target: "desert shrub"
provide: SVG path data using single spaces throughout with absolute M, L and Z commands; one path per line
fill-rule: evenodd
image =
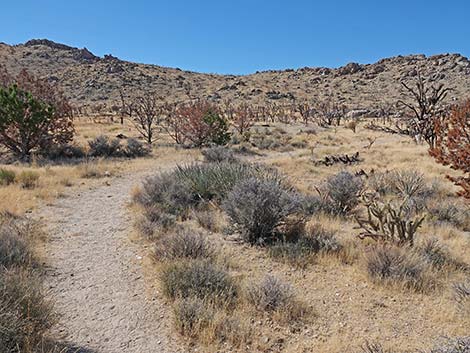
M 301 207 L 303 212 L 307 215 L 313 215 L 317 213 L 322 211 L 327 210 L 328 207 L 325 205 L 325 201 L 322 197 L 315 195 L 303 194 L 298 196 L 300 196 Z
M 96 163 L 91 162 L 87 162 L 77 167 L 79 168 L 76 169 L 79 169 L 79 174 L 81 178 L 91 179 L 96 178 L 101 178 L 109 175 L 108 171 L 103 170 L 102 166 Z
M 198 223 L 201 227 L 213 232 L 217 231 L 218 227 L 218 222 L 217 215 L 213 212 L 215 211 L 207 210 L 199 210 L 195 212 L 194 211 L 194 216 Z
M 43 156 L 50 160 L 73 159 L 80 159 L 86 157 L 86 152 L 83 147 L 71 144 L 63 144 L 59 145 L 53 146 L 52 147 L 42 152 Z
M 265 180 L 254 178 L 250 178 L 242 181 L 236 185 L 223 202 L 223 208 L 228 215 L 233 224 L 237 226 L 240 230 L 244 240 L 251 244 L 260 243 L 267 241 L 273 241 L 276 237 L 275 230 L 286 221 L 287 217 L 297 212 L 300 208 L 300 200 L 295 193 L 277 180 Z
M 174 262 L 166 265 L 162 271 L 160 277 L 163 293 L 171 299 L 180 298 L 187 298 L 193 296 L 201 299 L 205 299 L 216 302 L 232 303 L 236 300 L 238 292 L 235 282 L 232 278 L 226 271 L 207 261 L 199 260 L 191 260 L 193 261 Z
M 5 87 L 0 83 L 0 145 L 4 147 L 17 157 L 23 160 L 28 160 L 34 151 L 48 151 L 52 146 L 69 143 L 73 138 L 74 130 L 70 105 L 67 100 L 56 88 L 45 80 L 39 79 L 29 74 L 24 69 L 18 76 L 9 80 L 14 83 Z
M 308 142 L 304 140 L 298 140 L 290 143 L 291 146 L 295 148 L 303 149 L 308 147 Z
M 454 298 L 457 304 L 457 308 L 459 312 L 464 316 L 470 315 L 470 281 L 465 282 L 467 283 L 463 282 L 454 284 L 453 289 Z
M 402 171 L 395 171 L 390 174 L 389 179 L 391 191 L 397 194 L 409 197 L 412 197 L 418 195 L 427 194 L 429 191 L 423 174 L 414 170 L 404 170 Z
M 213 257 L 215 253 L 215 250 L 204 235 L 186 227 L 181 227 L 173 233 L 168 233 L 156 241 L 154 252 L 154 256 L 159 260 L 190 259 L 209 259 Z
M 432 288 L 433 282 L 429 275 L 429 267 L 423 259 L 408 248 L 392 246 L 377 246 L 370 250 L 366 257 L 366 264 L 368 273 L 371 279 L 376 282 L 391 285 L 400 285 L 406 288 L 420 292 L 424 292 Z
M 222 146 L 216 146 L 203 150 L 202 153 L 206 162 L 212 163 L 217 162 L 234 162 L 237 160 L 232 150 L 226 147 Z
M 222 201 L 225 197 L 239 181 L 247 179 L 251 177 L 258 177 L 264 179 L 272 179 L 281 182 L 282 178 L 274 169 L 259 165 L 243 163 L 235 163 L 221 162 L 223 163 L 193 164 L 178 167 L 175 172 L 176 178 L 186 185 L 198 199 L 207 201 L 211 200 Z
M 392 186 L 390 181 L 390 177 L 391 173 L 387 172 L 388 173 L 371 173 L 367 179 L 367 188 L 373 192 L 374 192 L 382 196 L 392 193 Z
M 260 281 L 252 282 L 246 289 L 246 295 L 247 301 L 257 309 L 257 310 L 270 313 L 277 313 L 290 320 L 294 320 L 299 319 L 307 313 L 307 310 L 304 304 L 297 299 L 296 294 L 291 285 L 271 275 L 267 275 Z
M 455 203 L 443 200 L 438 200 L 427 208 L 431 220 L 438 224 L 448 224 L 459 228 L 467 225 L 469 221 L 469 213 L 465 206 L 465 205 Z
M 133 138 L 129 138 L 128 140 L 127 138 L 127 144 L 125 148 L 124 149 L 124 153 L 126 157 L 133 158 L 142 157 L 146 156 L 150 154 L 151 150 L 141 142 L 138 140 Z
M 38 185 L 38 181 L 40 177 L 38 173 L 33 171 L 21 171 L 16 177 L 17 182 L 19 183 L 22 188 L 27 189 L 33 189 Z
M 29 271 L 16 269 L 14 270 L 0 270 L 0 346 L 5 353 L 27 352 L 31 351 L 34 346 L 41 341 L 45 333 L 51 326 L 54 320 L 51 303 L 45 299 L 45 294 L 42 287 L 40 278 Z
M 5 268 L 18 267 L 26 267 L 34 264 L 34 257 L 32 249 L 33 239 L 39 232 L 35 224 L 31 221 L 23 217 L 19 217 L 8 213 L 0 213 L 0 266 Z
M 175 325 L 179 333 L 186 337 L 197 338 L 210 324 L 214 318 L 214 311 L 203 299 L 196 297 L 180 298 L 174 305 L 173 309 Z
M 463 269 L 466 267 L 465 264 L 459 261 L 452 256 L 448 249 L 443 246 L 436 238 L 425 239 L 425 241 L 417 247 L 417 251 L 420 256 L 430 265 L 434 268 L 439 269 L 447 268 L 452 269 Z
M 145 207 L 156 212 L 157 210 L 174 215 L 179 215 L 191 206 L 196 204 L 197 200 L 194 194 L 188 185 L 184 183 L 172 173 L 163 173 L 146 178 L 143 183 L 141 191 L 136 196 L 134 200 Z
M 427 184 L 425 175 L 415 170 L 396 170 L 391 172 L 381 173 L 375 173 L 370 175 L 367 182 L 369 188 L 383 196 L 389 194 L 399 195 L 403 197 L 407 197 L 422 196 L 422 197 L 431 196 L 434 191 L 432 187 Z
M 215 340 L 221 343 L 230 342 L 233 346 L 237 347 L 241 347 L 245 343 L 249 342 L 250 338 L 250 333 L 249 329 L 239 317 L 234 316 L 230 316 L 226 314 L 222 314 L 217 316 L 213 325 L 213 336 Z
M 464 337 L 449 339 L 447 339 L 442 343 L 430 350 L 429 353 L 470 353 L 470 336 L 466 336 L 468 337 Z
M 298 238 L 294 238 L 290 241 L 280 241 L 269 247 L 269 255 L 274 258 L 301 267 L 306 266 L 311 260 L 312 256 L 318 253 L 335 253 L 342 249 L 341 245 L 336 238 L 334 232 L 329 231 L 319 225 L 313 225 L 306 233 L 301 233 Z
M 0 186 L 6 186 L 11 184 L 15 182 L 16 175 L 14 171 L 9 170 L 1 168 L 0 169 Z
M 144 211 L 143 217 L 139 218 L 136 223 L 136 227 L 141 235 L 146 239 L 152 241 L 157 237 L 159 233 L 163 231 L 167 231 L 175 225 L 177 220 L 176 216 L 172 214 L 164 212 L 156 208 L 152 207 L 147 207 Z
M 122 155 L 123 151 L 119 139 L 109 139 L 109 137 L 104 135 L 100 135 L 88 142 L 89 146 L 89 155 L 93 157 L 114 157 Z
M 328 178 L 322 188 L 322 210 L 328 213 L 338 215 L 345 215 L 352 211 L 359 203 L 359 195 L 363 188 L 363 183 L 361 179 L 350 173 L 345 171 L 343 171 Z
M 25 266 L 31 264 L 34 258 L 31 246 L 31 241 L 29 231 L 27 227 L 14 224 L 4 224 L 0 226 L 0 265 L 6 268 L 9 268 L 15 266 Z

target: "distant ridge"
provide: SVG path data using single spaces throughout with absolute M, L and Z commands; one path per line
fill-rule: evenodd
M 77 105 L 111 107 L 119 103 L 119 92 L 123 91 L 127 96 L 135 96 L 149 91 L 154 92 L 167 101 L 183 100 L 192 97 L 206 98 L 221 102 L 227 100 L 238 102 L 244 101 L 253 104 L 265 104 L 269 101 L 287 105 L 293 101 L 332 99 L 353 109 L 376 107 L 385 104 L 394 104 L 399 98 L 401 89 L 400 80 L 409 80 L 416 76 L 419 71 L 431 81 L 441 82 L 454 89 L 449 99 L 470 96 L 470 60 L 459 54 L 440 54 L 427 57 L 420 54 L 385 58 L 371 64 L 350 63 L 339 68 L 309 67 L 294 69 L 262 71 L 247 75 L 224 75 L 199 73 L 147 64 L 139 64 L 121 60 L 111 55 L 97 56 L 86 48 L 81 49 L 46 39 L 32 39 L 23 44 L 11 45 L 0 43 L 0 65 L 4 65 L 11 72 L 15 73 L 24 68 L 59 84 L 69 98 Z

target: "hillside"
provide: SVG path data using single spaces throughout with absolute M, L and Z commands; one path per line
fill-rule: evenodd
M 470 60 L 458 54 L 446 54 L 427 57 L 423 55 L 400 56 L 383 59 L 373 64 L 362 64 L 352 63 L 336 69 L 310 67 L 280 71 L 267 71 L 241 76 L 197 73 L 153 65 L 133 63 L 121 60 L 111 55 L 106 55 L 102 58 L 95 55 L 85 48 L 80 49 L 46 40 L 32 40 L 23 44 L 11 45 L 0 43 L 0 65 L 5 65 L 8 71 L 17 72 L 24 68 L 36 74 L 58 83 L 73 103 L 82 106 L 106 105 L 108 109 L 119 103 L 119 92 L 123 90 L 127 96 L 138 95 L 145 91 L 152 91 L 170 101 L 187 99 L 188 94 L 192 97 L 203 97 L 221 101 L 228 99 L 238 102 L 244 101 L 255 104 L 264 104 L 268 101 L 283 103 L 306 100 L 321 100 L 330 97 L 352 109 L 369 108 L 397 102 L 401 89 L 399 80 L 410 79 L 417 75 L 418 70 L 434 81 L 441 82 L 454 89 L 448 99 L 470 95 Z

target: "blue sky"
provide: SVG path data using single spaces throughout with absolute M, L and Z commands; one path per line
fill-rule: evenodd
M 470 0 L 407 0 L 363 0 L 333 0 L 323 1 L 291 0 L 184 1 L 180 0 L 165 1 L 137 0 L 129 1 L 93 0 L 25 0 L 21 1 L 3 1 L 0 14 L 0 41 L 15 44 L 34 38 L 46 38 L 74 46 L 88 48 L 97 55 L 112 54 L 126 60 L 176 67 L 194 71 L 242 74 L 261 70 L 321 66 L 336 67 L 351 62 L 370 63 L 384 57 L 417 53 L 433 54 L 440 53 L 459 53 L 470 56 Z

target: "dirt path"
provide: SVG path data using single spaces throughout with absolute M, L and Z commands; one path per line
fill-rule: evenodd
M 59 338 L 78 348 L 78 352 L 116 353 L 181 352 L 177 348 L 168 326 L 169 320 L 162 320 L 168 313 L 157 299 L 149 297 L 150 292 L 146 290 L 141 261 L 144 254 L 140 246 L 131 242 L 129 238 L 133 220 L 126 207 L 130 199 L 130 192 L 145 176 L 144 172 L 111 179 L 109 184 L 82 191 L 76 191 L 64 198 L 57 200 L 54 205 L 45 207 L 40 211 L 40 215 L 49 226 L 50 239 L 46 249 L 49 265 L 47 282 L 50 287 L 51 298 L 55 301 L 56 309 L 60 316 L 60 320 L 53 333 Z

